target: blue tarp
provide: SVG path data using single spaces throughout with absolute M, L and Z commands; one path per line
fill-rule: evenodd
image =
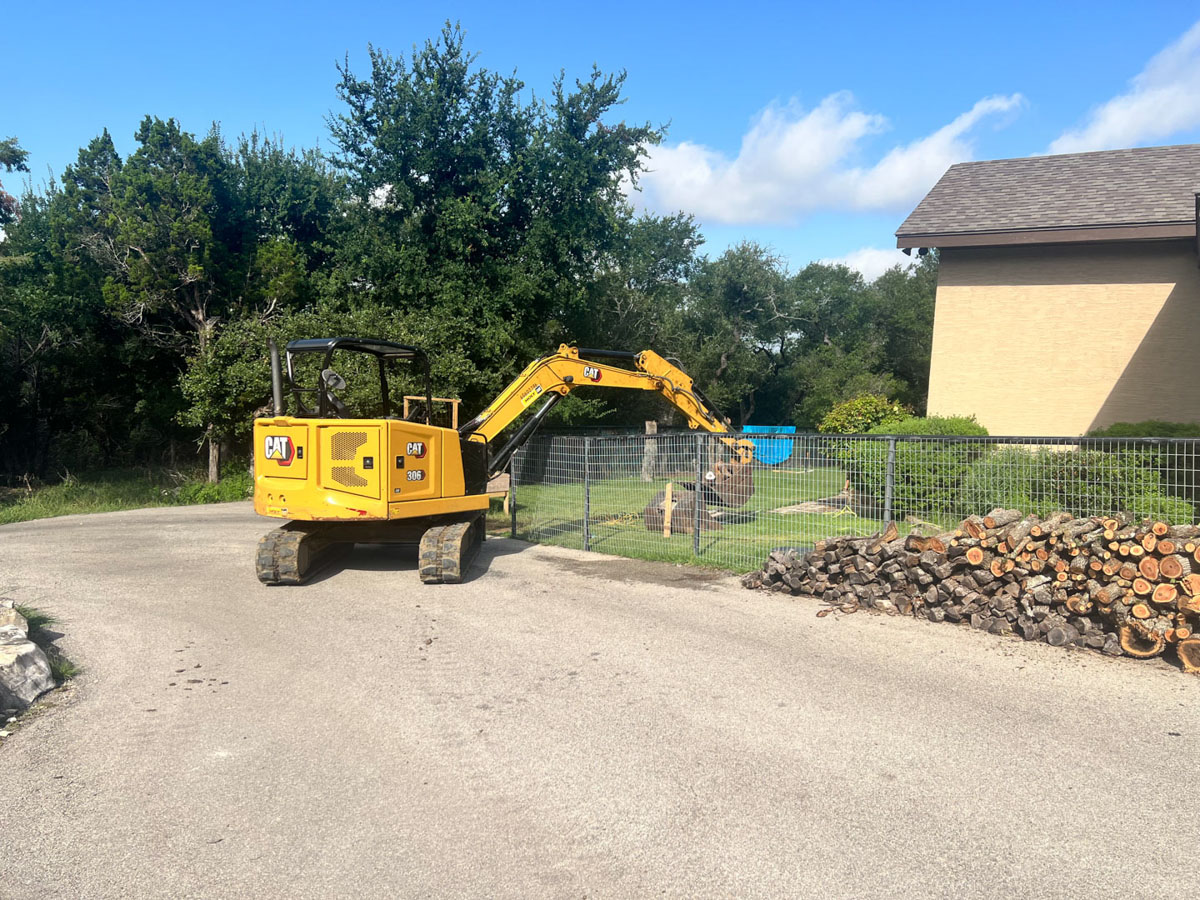
M 789 459 L 792 454 L 793 442 L 785 440 L 756 440 L 752 438 L 755 449 L 755 457 L 758 462 L 769 465 L 776 465 Z M 745 434 L 795 434 L 796 428 L 792 426 L 747 425 L 742 429 Z

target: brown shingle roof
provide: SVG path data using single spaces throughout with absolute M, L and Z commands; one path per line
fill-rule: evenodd
M 1200 144 L 1192 144 L 953 164 L 895 233 L 901 246 L 915 246 L 914 238 L 1065 229 L 1088 229 L 1150 225 L 1194 225 L 1196 218 L 1196 192 L 1200 190 Z

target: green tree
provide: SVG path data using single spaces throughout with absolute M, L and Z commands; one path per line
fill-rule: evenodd
M 337 148 L 333 163 L 346 175 L 354 202 L 347 208 L 346 229 L 336 251 L 336 268 L 324 285 L 325 298 L 349 307 L 366 304 L 402 311 L 414 332 L 428 334 L 439 342 L 427 345 L 435 353 L 463 361 L 447 390 L 459 391 L 470 408 L 492 394 L 531 357 L 560 342 L 595 329 L 595 281 L 622 253 L 632 215 L 623 195 L 623 182 L 636 181 L 646 146 L 661 139 L 659 130 L 609 120 L 620 99 L 624 76 L 595 72 L 569 89 L 560 77 L 547 101 L 523 99 L 524 84 L 514 76 L 500 76 L 477 65 L 458 28 L 447 25 L 440 36 L 404 60 L 370 48 L 370 74 L 360 79 L 344 64 L 338 89 L 345 108 L 328 122 Z
M 770 385 L 780 347 L 795 324 L 795 312 L 781 260 L 766 248 L 753 243 L 743 243 L 728 250 L 717 259 L 702 261 L 689 283 L 680 325 L 680 342 L 685 346 L 675 353 L 691 367 L 690 373 L 725 414 L 732 416 L 735 424 L 746 425 L 755 414 L 762 389 Z
M 328 242 L 341 198 L 341 184 L 314 153 L 287 151 L 280 143 L 251 134 L 230 151 L 216 129 L 199 141 L 172 119 L 145 118 L 136 135 L 139 146 L 126 161 L 120 160 L 107 133 L 94 140 L 65 175 L 66 227 L 103 276 L 103 295 L 112 314 L 138 332 L 146 345 L 163 349 L 172 360 L 175 380 L 190 366 L 213 366 L 212 345 L 224 325 L 248 319 L 266 320 L 286 309 L 312 301 L 316 291 L 314 273 L 329 260 Z M 200 411 L 213 408 L 216 398 L 192 395 L 192 408 L 182 412 L 184 422 L 201 427 L 209 447 L 209 480 L 219 477 L 220 445 L 231 433 Z
M 7 172 L 28 172 L 26 161 L 29 154 L 19 146 L 17 138 L 11 137 L 0 141 L 0 166 Z M 15 198 L 4 191 L 2 183 L 0 183 L 0 227 L 10 224 L 17 218 L 18 204 Z

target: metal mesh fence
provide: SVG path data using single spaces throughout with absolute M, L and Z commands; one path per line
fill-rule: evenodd
M 1044 515 L 1061 510 L 1080 516 L 1126 514 L 1178 524 L 1196 522 L 1200 493 L 1200 440 L 1015 437 L 962 437 L 753 435 L 757 458 L 782 460 L 772 465 L 751 462 L 752 492 L 721 490 L 721 480 L 732 465 L 728 437 L 692 434 L 536 437 L 512 460 L 513 534 L 523 539 L 637 558 L 705 564 L 744 572 L 759 567 L 773 548 L 806 549 L 825 537 L 872 534 L 894 520 L 901 531 L 931 534 L 953 530 L 963 518 L 999 507 Z

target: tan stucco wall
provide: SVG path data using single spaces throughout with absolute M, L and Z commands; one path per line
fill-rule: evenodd
M 992 435 L 1077 435 L 1111 422 L 1147 420 L 1200 421 L 1200 270 L 1192 241 L 1142 243 L 943 249 L 939 274 L 928 401 L 930 414 L 975 414 Z

